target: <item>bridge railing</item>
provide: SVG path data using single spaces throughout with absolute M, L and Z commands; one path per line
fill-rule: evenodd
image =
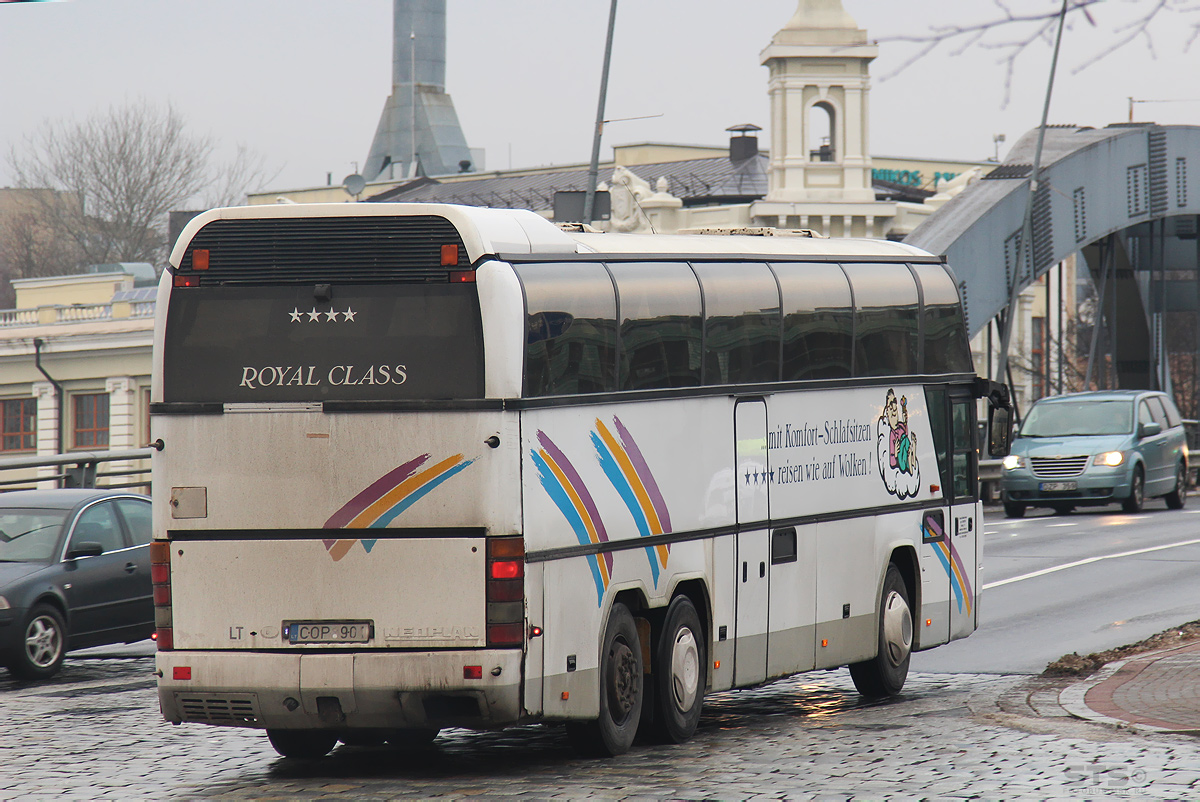
M 44 488 L 51 486 L 67 488 L 92 488 L 99 487 L 117 489 L 144 488 L 147 492 L 151 485 L 149 460 L 156 449 L 152 447 L 134 449 L 102 451 L 74 452 L 63 454 L 0 458 L 0 492 Z

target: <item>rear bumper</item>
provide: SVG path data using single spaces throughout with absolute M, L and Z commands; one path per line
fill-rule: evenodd
M 158 693 L 162 714 L 167 721 L 261 728 L 298 729 L 333 728 L 500 727 L 522 719 L 521 688 L 522 651 L 513 649 L 411 653 L 383 652 L 312 654 L 261 652 L 172 651 L 157 653 Z M 464 679 L 464 666 L 482 666 L 482 679 Z

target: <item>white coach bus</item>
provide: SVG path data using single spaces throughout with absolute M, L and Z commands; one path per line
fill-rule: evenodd
M 209 211 L 193 219 L 180 238 L 158 293 L 152 406 L 155 537 L 153 548 L 160 705 L 167 721 L 261 728 L 285 757 L 318 757 L 341 742 L 419 744 L 446 727 L 491 728 L 526 722 L 563 722 L 581 751 L 612 755 L 627 750 L 637 732 L 680 743 L 694 733 L 705 693 L 750 686 L 798 672 L 846 666 L 864 696 L 896 695 L 905 681 L 910 653 L 967 636 L 976 628 L 982 534 L 975 437 L 977 398 L 1005 407 L 1003 388 L 975 377 L 956 281 L 940 259 L 898 243 L 779 235 L 624 235 L 565 231 L 530 212 L 435 205 L 267 205 Z M 996 413 L 997 454 L 1007 437 L 1007 411 Z

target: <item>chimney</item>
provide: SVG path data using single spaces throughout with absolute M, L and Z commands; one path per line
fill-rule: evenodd
M 751 124 L 740 124 L 726 129 L 731 135 L 729 147 L 729 155 L 730 161 L 736 163 L 759 154 L 757 132 L 763 130 L 759 126 Z

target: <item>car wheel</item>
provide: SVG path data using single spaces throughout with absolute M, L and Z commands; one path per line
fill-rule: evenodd
M 1027 507 L 1022 503 L 1016 502 L 1012 502 L 1005 500 L 1003 504 L 1004 511 L 1007 518 L 1023 518 Z
M 1129 496 L 1122 501 L 1122 506 L 1125 512 L 1134 513 L 1139 512 L 1143 509 L 1145 498 L 1144 476 L 1142 467 L 1140 465 L 1135 467 Z
M 1184 463 L 1180 462 L 1177 467 L 1176 472 L 1176 480 L 1174 488 L 1165 498 L 1167 507 L 1174 510 L 1181 509 L 1185 506 L 1187 494 L 1187 473 Z
M 597 720 L 567 723 L 568 735 L 574 747 L 583 754 L 598 756 L 615 756 L 626 753 L 634 741 L 639 723 L 643 701 L 643 659 L 638 632 L 632 614 L 624 604 L 614 603 L 605 630 L 601 654 L 599 675 L 600 683 L 599 716 Z
M 698 613 L 689 598 L 681 595 L 676 597 L 669 606 L 658 643 L 652 678 L 654 682 L 654 720 L 651 728 L 656 740 L 672 743 L 684 743 L 694 734 L 699 721 L 705 689 L 707 663 L 703 630 Z
M 67 638 L 65 624 L 61 613 L 55 608 L 46 604 L 37 604 L 29 612 L 24 623 L 20 649 L 8 666 L 13 675 L 23 679 L 36 680 L 49 678 L 60 670 L 65 655 Z
M 907 589 L 899 570 L 894 563 L 890 563 L 884 581 L 878 628 L 878 653 L 873 659 L 850 665 L 849 669 L 855 686 L 860 694 L 868 698 L 881 698 L 896 695 L 901 691 L 905 682 L 910 660 L 913 635 L 913 624 Z
M 271 744 L 278 754 L 286 758 L 301 759 L 315 759 L 323 757 L 329 753 L 337 743 L 338 738 L 334 732 L 327 730 L 289 729 L 268 729 L 267 734 Z

